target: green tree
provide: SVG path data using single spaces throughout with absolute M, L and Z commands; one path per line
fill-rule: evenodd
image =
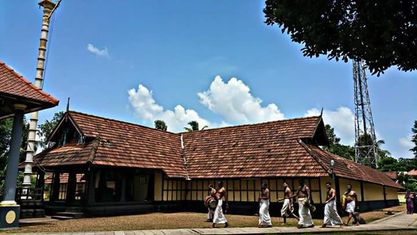
M 191 127 L 184 127 L 185 130 L 189 132 L 195 131 L 199 131 L 200 130 L 199 128 L 199 123 L 196 121 L 191 121 L 187 124 Z M 209 126 L 204 126 L 201 130 L 203 130 Z
M 414 123 L 414 125 L 412 129 L 412 134 L 413 132 L 412 139 L 411 141 L 414 143 L 415 146 L 409 150 L 413 152 L 416 159 L 417 159 L 417 119 Z
M 334 128 L 332 127 L 328 124 L 327 123 L 325 127 L 327 136 L 328 136 L 329 146 L 325 146 L 324 149 L 329 152 L 338 155 L 347 159 L 354 160 L 355 154 L 354 148 L 352 146 L 340 144 L 340 138 L 336 136 L 334 132 Z
M 393 171 L 398 172 L 401 170 L 401 166 L 399 164 L 398 160 L 390 156 L 385 156 L 381 158 L 380 159 L 378 163 L 378 168 L 379 170 L 384 172 Z
M 64 115 L 64 112 L 60 111 L 60 112 L 55 113 L 52 119 L 50 120 L 45 120 L 45 122 L 39 125 L 39 135 L 41 139 L 41 142 L 38 144 L 43 148 L 47 146 L 47 139 L 59 122 Z
M 380 73 L 394 65 L 405 72 L 417 69 L 417 37 L 415 36 L 417 28 L 417 1 L 413 0 L 408 1 L 390 0 L 379 1 L 375 0 L 366 1 L 356 0 L 342 0 L 338 1 L 318 0 L 313 1 L 293 0 L 266 0 L 264 11 L 266 19 L 265 23 L 269 25 L 277 24 L 283 32 L 287 32 L 293 41 L 303 45 L 302 51 L 304 56 L 315 57 L 322 55 L 327 55 L 328 59 L 342 60 L 346 62 L 350 59 L 355 60 L 364 60 L 372 73 Z
M 165 122 L 161 120 L 156 120 L 154 121 L 155 129 L 156 129 L 164 131 L 167 131 L 167 126 Z

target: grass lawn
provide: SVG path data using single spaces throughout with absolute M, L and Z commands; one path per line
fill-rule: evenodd
M 76 219 L 63 221 L 56 221 L 46 224 L 27 226 L 23 226 L 17 230 L 9 231 L 15 233 L 28 232 L 32 233 L 41 232 L 69 232 L 92 231 L 102 231 L 156 229 L 191 228 L 207 228 L 211 227 L 211 223 L 205 222 L 206 214 L 202 213 L 194 213 L 182 212 L 180 213 L 156 213 L 136 215 L 107 217 L 89 218 Z M 233 215 L 226 215 L 231 227 L 256 227 L 258 222 L 258 217 L 254 215 L 253 216 Z M 397 212 L 406 210 L 404 206 L 397 206 L 378 211 L 367 212 L 360 215 L 368 222 L 388 216 L 384 212 L 389 211 Z M 296 226 L 297 221 L 291 218 L 287 220 L 287 225 L 282 225 L 282 219 L 277 217 L 272 217 L 273 226 Z M 314 220 L 315 225 L 321 225 L 322 220 Z M 346 221 L 347 217 L 343 217 L 343 220 Z

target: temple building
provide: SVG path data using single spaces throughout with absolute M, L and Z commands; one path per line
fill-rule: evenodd
M 180 133 L 172 133 L 125 122 L 72 111 L 67 111 L 49 137 L 50 147 L 36 156 L 34 168 L 40 175 L 38 185 L 45 185 L 46 207 L 49 213 L 76 208 L 89 216 L 124 214 L 158 211 L 205 211 L 203 200 L 207 194 L 209 183 L 214 185 L 217 180 L 222 180 L 228 192 L 228 199 L 231 213 L 254 214 L 257 209 L 257 199 L 262 182 L 267 182 L 271 192 L 271 214 L 277 215 L 281 206 L 278 200 L 283 198 L 284 194 L 282 185 L 285 180 L 292 188 L 298 187 L 298 180 L 303 178 L 312 191 L 313 200 L 318 206 L 317 215 L 319 214 L 326 199 L 326 181 L 332 181 L 336 188 L 338 199 L 350 183 L 358 194 L 359 206 L 362 211 L 398 205 L 397 191 L 403 188 L 381 172 L 327 152 L 320 147 L 328 144 L 324 123 L 321 116 L 301 118 Z

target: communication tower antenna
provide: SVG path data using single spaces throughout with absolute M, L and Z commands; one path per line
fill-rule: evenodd
M 366 66 L 363 61 L 354 60 L 353 63 L 354 96 L 355 114 L 355 161 L 359 163 L 373 167 L 377 167 L 378 159 L 375 130 L 371 108 L 371 104 L 368 91 L 366 72 Z

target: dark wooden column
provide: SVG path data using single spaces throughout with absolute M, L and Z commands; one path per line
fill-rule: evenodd
M 87 171 L 86 176 L 86 187 L 85 204 L 86 206 L 93 205 L 95 202 L 95 178 L 96 180 L 95 174 L 98 173 L 91 168 Z
M 361 202 L 364 202 L 365 201 L 364 197 L 365 198 L 364 194 L 363 181 L 360 182 L 361 197 Z
M 42 201 L 44 200 L 43 196 L 44 194 L 45 172 L 44 172 L 40 170 L 36 173 L 38 174 L 37 177 L 36 185 L 36 189 L 39 190 L 40 196 Z
M 60 181 L 60 173 L 59 171 L 55 171 L 53 174 L 52 189 L 51 200 L 49 201 L 57 201 L 59 197 Z
M 69 172 L 68 175 L 68 185 L 66 197 L 66 203 L 69 204 L 73 203 L 75 199 L 76 183 L 76 173 L 74 172 Z
M 343 211 L 343 209 L 341 203 L 337 203 L 338 202 L 340 202 L 341 195 L 340 191 L 342 190 L 340 188 L 339 177 L 333 174 L 333 177 L 335 182 L 336 196 L 336 200 L 337 208 L 339 213 L 342 213 Z
M 120 202 L 125 202 L 126 200 L 126 179 L 127 175 L 126 174 L 122 174 L 121 185 L 121 191 L 120 198 Z

